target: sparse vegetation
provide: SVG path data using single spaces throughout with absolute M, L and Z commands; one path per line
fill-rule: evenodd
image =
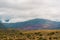
M 30 31 L 26 30 L 22 30 L 24 31 L 20 30 L 0 30 L 0 40 L 60 40 L 60 30 L 28 30 Z

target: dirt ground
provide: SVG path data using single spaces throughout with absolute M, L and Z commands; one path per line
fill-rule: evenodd
M 25 31 L 17 30 L 0 30 L 0 40 L 60 40 L 60 30 L 23 30 Z

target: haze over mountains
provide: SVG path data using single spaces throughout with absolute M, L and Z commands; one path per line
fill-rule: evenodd
M 10 23 L 4 23 L 0 22 L 0 29 L 6 29 L 10 28 L 17 29 L 29 30 L 33 30 L 46 29 L 60 29 L 60 22 L 53 21 L 45 19 L 33 19 L 31 20 L 30 20 L 22 22 Z M 7 19 L 7 21 L 8 21 L 8 20 Z
M 59 21 L 60 21 L 60 0 L 0 0 L 0 20 L 4 22 L 0 22 L 0 29 L 12 28 L 19 29 L 25 29 L 29 30 L 40 29 L 60 29 L 60 22 L 56 22 Z M 35 19 L 37 18 L 42 18 L 40 19 Z M 8 19 L 10 20 L 5 20 Z M 30 19 L 31 19 L 31 20 L 30 21 Z M 47 19 L 48 19 L 48 20 L 47 21 Z M 3 21 L 4 20 L 6 21 Z M 26 22 L 26 20 L 27 20 L 27 21 Z M 25 22 L 22 22 L 23 21 Z M 7 23 L 6 24 L 6 22 L 7 22 Z

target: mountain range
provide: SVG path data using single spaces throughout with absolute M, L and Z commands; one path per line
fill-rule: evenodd
M 30 20 L 22 22 L 10 23 L 0 23 L 0 29 L 6 29 L 11 28 L 18 29 L 29 30 L 33 30 L 46 29 L 60 29 L 60 22 L 53 21 L 45 19 L 34 19 Z

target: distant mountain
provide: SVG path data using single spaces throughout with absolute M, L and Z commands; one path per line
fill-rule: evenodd
M 5 24 L 4 26 L 1 22 L 0 24 L 0 29 L 6 29 Z
M 10 28 L 21 29 L 29 30 L 42 29 L 60 29 L 60 22 L 52 21 L 45 19 L 34 19 L 30 20 L 23 22 L 11 23 L 3 23 L 6 28 Z

